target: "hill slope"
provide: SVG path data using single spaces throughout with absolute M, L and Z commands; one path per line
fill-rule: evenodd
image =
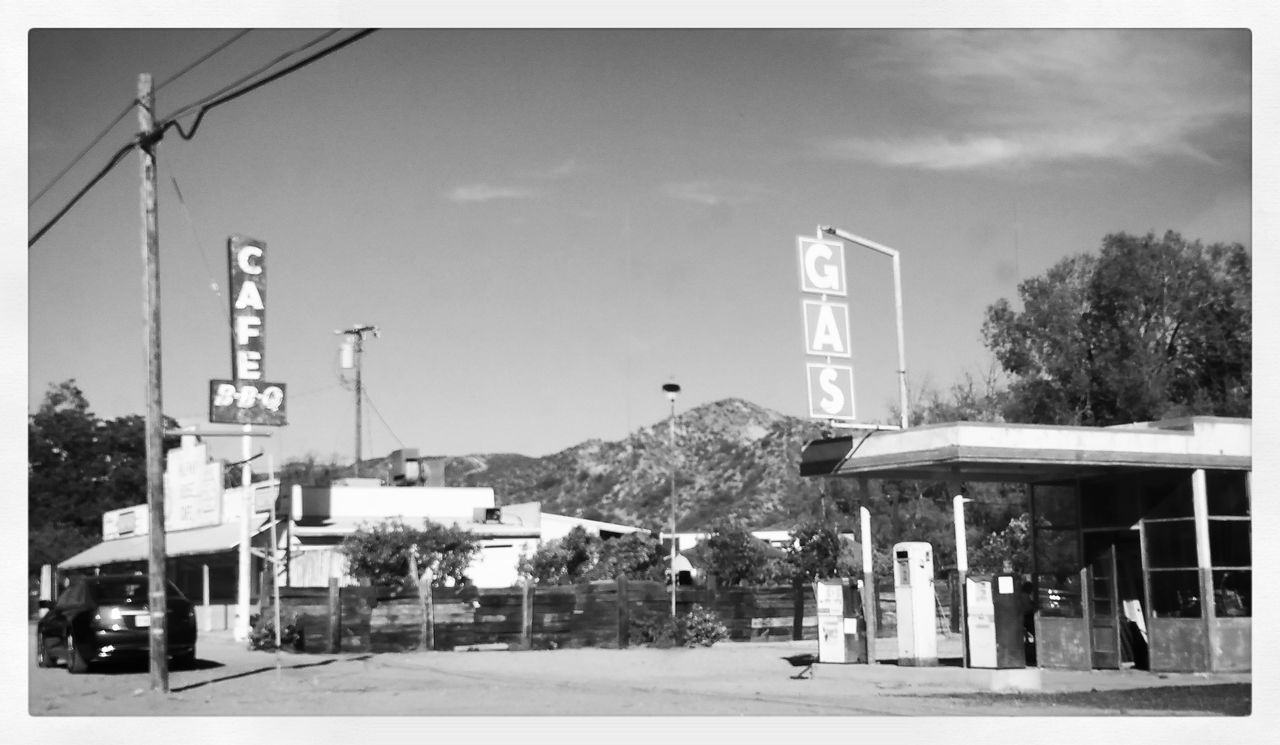
M 802 517 L 818 513 L 819 484 L 799 476 L 800 451 L 804 443 L 820 434 L 818 423 L 790 417 L 739 399 L 725 399 L 676 415 L 676 453 L 679 530 L 705 529 L 722 516 L 746 521 L 757 529 L 792 528 Z M 669 421 L 665 419 L 615 442 L 591 440 L 540 459 L 511 454 L 457 456 L 446 461 L 446 484 L 453 486 L 493 486 L 502 504 L 539 500 L 548 512 L 648 527 L 665 526 L 669 520 L 671 456 Z

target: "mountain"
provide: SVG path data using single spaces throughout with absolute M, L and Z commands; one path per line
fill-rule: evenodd
M 814 480 L 799 477 L 800 452 L 804 443 L 820 435 L 820 424 L 780 414 L 741 399 L 724 399 L 676 415 L 676 482 L 679 530 L 702 530 L 722 518 L 741 519 L 756 529 L 789 529 L 806 516 L 819 514 L 820 485 Z M 547 512 L 652 528 L 669 525 L 672 458 L 668 418 L 615 441 L 589 440 L 554 454 L 539 458 L 510 454 L 474 455 L 447 458 L 444 477 L 449 486 L 488 486 L 495 489 L 500 505 L 538 500 Z

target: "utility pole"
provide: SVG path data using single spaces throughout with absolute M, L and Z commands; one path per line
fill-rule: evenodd
M 346 330 L 335 330 L 335 334 L 345 334 L 353 344 L 355 377 L 355 476 L 360 477 L 360 465 L 362 458 L 362 364 L 363 341 L 366 335 L 371 333 L 375 337 L 380 337 L 380 330 L 375 326 L 367 324 L 358 324 Z
M 154 91 L 150 74 L 139 74 L 137 86 L 143 234 L 142 250 L 144 263 L 146 369 L 147 373 L 145 435 L 146 489 L 149 518 L 149 600 L 150 632 L 149 636 L 150 688 L 164 693 L 168 693 L 166 559 L 163 478 L 163 439 L 159 263 L 155 148 L 159 140 L 154 123 Z

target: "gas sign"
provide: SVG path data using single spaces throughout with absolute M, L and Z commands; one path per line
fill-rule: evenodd
M 828 296 L 844 297 L 848 295 L 845 267 L 844 247 L 842 242 L 797 236 L 801 292 L 819 295 L 819 299 L 805 298 L 802 302 L 806 355 L 824 358 L 822 362 L 806 361 L 806 371 L 810 416 L 814 418 L 855 420 L 853 374 L 852 366 L 832 364 L 832 358 L 851 358 L 850 327 L 847 303 L 828 300 Z

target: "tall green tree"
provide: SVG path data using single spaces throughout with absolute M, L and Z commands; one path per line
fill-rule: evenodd
M 712 526 L 707 536 L 699 545 L 697 549 L 706 562 L 706 572 L 715 575 L 718 583 L 727 586 L 759 583 L 764 576 L 769 562 L 770 552 L 768 544 L 752 535 L 743 522 L 724 520 Z
M 1070 257 L 1018 286 L 1023 309 L 1018 312 L 1003 298 L 987 309 L 983 338 L 1012 380 L 1005 415 L 1009 421 L 1102 426 L 1194 414 L 1249 416 L 1251 408 L 1251 256 L 1241 245 L 1189 243 L 1175 232 L 1161 236 L 1106 235 L 1098 254 Z
M 398 519 L 390 519 L 374 524 L 365 524 L 344 539 L 338 549 L 348 559 L 348 570 L 351 575 L 375 585 L 394 587 L 407 587 L 413 584 L 410 569 L 410 556 L 416 551 L 418 571 L 433 570 L 432 585 L 439 586 L 450 580 L 461 585 L 467 581 L 466 570 L 481 548 L 471 534 L 455 525 L 445 526 L 425 519 L 421 528 L 415 528 Z
M 35 414 L 29 416 L 28 467 L 29 573 L 38 574 L 40 565 L 56 563 L 101 541 L 102 512 L 146 503 L 145 419 L 137 414 L 108 420 L 94 416 L 87 399 L 73 378 L 57 384 L 51 384 Z M 164 438 L 165 450 L 178 445 L 180 438 Z M 165 428 L 176 428 L 176 422 L 166 417 Z

